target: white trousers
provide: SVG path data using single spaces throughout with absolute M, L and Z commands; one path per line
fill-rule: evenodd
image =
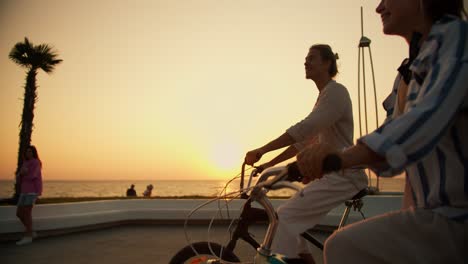
M 361 171 L 344 174 L 340 173 L 331 173 L 326 175 L 322 178 L 314 181 L 305 186 L 302 191 L 302 197 L 299 192 L 292 197 L 278 208 L 277 212 L 279 220 L 278 228 L 273 241 L 272 248 L 273 252 L 296 258 L 302 253 L 309 253 L 307 241 L 299 235 L 319 223 L 322 218 L 330 211 L 348 199 L 352 197 L 363 188 L 367 187 L 367 176 Z
M 468 222 L 458 222 L 450 219 L 426 209 L 408 209 L 378 216 L 347 226 L 336 232 L 325 242 L 324 259 L 326 264 L 341 263 L 419 263 L 423 264 L 450 263 L 468 263 Z

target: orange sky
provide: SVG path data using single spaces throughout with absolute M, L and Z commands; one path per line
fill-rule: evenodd
M 406 54 L 406 45 L 402 38 L 383 36 L 379 15 L 374 12 L 378 0 L 297 0 L 293 1 L 275 0 L 127 0 L 36 1 L 0 0 L 0 66 L 2 73 L 0 80 L 0 179 L 12 179 L 15 168 L 25 71 L 7 58 L 13 45 L 27 36 L 34 44 L 48 43 L 54 46 L 63 60 L 52 75 L 38 73 L 39 99 L 36 108 L 32 141 L 37 146 L 44 165 L 43 172 L 45 179 L 216 179 L 229 178 L 238 173 L 246 151 L 258 147 L 279 135 L 311 110 L 318 94 L 314 82 L 304 79 L 304 59 L 311 44 L 329 43 L 340 56 L 338 81 L 346 85 L 352 95 L 355 116 L 357 112 L 357 47 L 360 36 L 360 5 L 364 6 L 365 35 L 372 39 L 372 50 L 377 81 L 378 105 L 389 92 L 398 66 Z M 380 121 L 385 113 L 380 109 Z M 371 104 L 368 111 L 374 112 Z M 368 78 L 368 89 L 372 87 Z

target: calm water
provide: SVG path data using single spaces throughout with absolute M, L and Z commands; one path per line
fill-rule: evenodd
M 153 192 L 153 196 L 190 196 L 194 195 L 207 196 L 214 196 L 222 191 L 227 181 L 223 180 L 191 180 L 187 181 L 179 180 L 175 181 L 171 180 L 152 180 L 145 181 L 141 180 L 137 181 L 132 180 L 106 181 L 66 181 L 46 180 L 44 183 L 44 188 L 42 197 L 108 197 L 125 196 L 126 190 L 131 184 L 135 184 L 135 188 L 139 197 L 141 196 L 147 185 L 151 183 L 154 187 Z M 387 192 L 399 192 L 403 191 L 404 185 L 404 179 L 400 178 L 390 178 L 392 179 L 380 178 L 380 190 Z M 0 180 L 0 198 L 6 198 L 11 196 L 13 192 L 13 181 L 4 180 Z M 289 196 L 294 192 L 289 190 L 278 190 L 270 193 L 276 196 Z M 231 183 L 227 191 L 230 192 L 235 191 L 239 189 L 239 184 L 238 181 Z M 371 181 L 375 186 L 375 178 Z

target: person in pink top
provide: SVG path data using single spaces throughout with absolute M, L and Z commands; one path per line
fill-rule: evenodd
M 42 193 L 42 177 L 41 173 L 42 165 L 38 155 L 37 149 L 31 145 L 26 150 L 24 154 L 24 160 L 17 179 L 20 184 L 21 191 L 18 202 L 16 215 L 25 227 L 25 236 L 15 244 L 19 245 L 23 245 L 31 243 L 36 234 L 32 228 L 32 209 L 37 199 Z

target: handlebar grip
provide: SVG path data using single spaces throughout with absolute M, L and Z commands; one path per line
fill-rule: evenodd
M 286 179 L 288 181 L 294 182 L 295 181 L 302 182 L 303 176 L 300 171 L 298 167 L 297 162 L 293 162 L 287 165 L 288 175 Z
M 324 173 L 327 173 L 340 170 L 342 167 L 342 161 L 340 157 L 336 154 L 329 154 L 324 158 L 322 166 L 322 169 Z

